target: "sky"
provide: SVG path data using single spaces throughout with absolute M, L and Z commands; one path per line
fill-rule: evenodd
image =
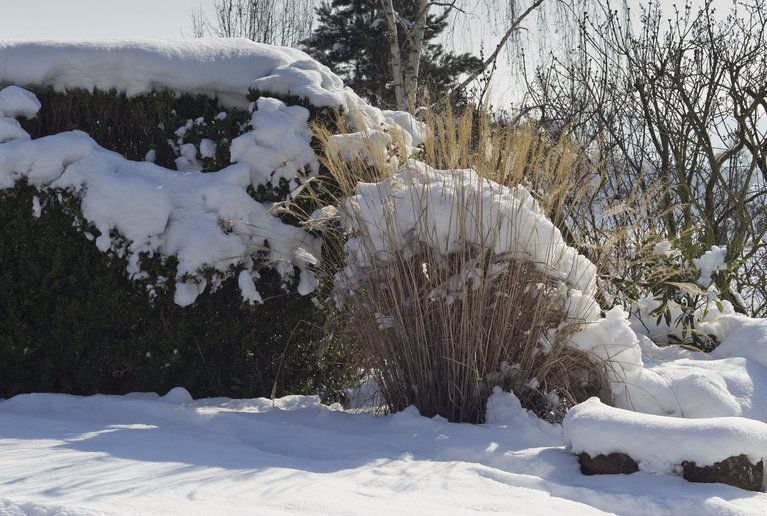
M 191 13 L 202 5 L 212 4 L 212 0 L 0 0 L 0 39 L 38 39 L 132 37 L 142 38 L 155 37 L 176 37 L 191 33 Z
M 126 37 L 177 37 L 191 33 L 191 15 L 193 11 L 211 6 L 214 0 L 0 0 L 0 39 L 38 39 Z M 660 0 L 664 4 L 683 3 L 683 0 Z M 631 4 L 639 4 L 641 0 L 629 0 Z M 715 0 L 723 5 L 728 0 Z M 478 1 L 479 6 L 484 2 Z

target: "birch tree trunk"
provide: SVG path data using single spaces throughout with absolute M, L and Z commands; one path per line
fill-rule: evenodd
M 408 49 L 404 77 L 404 85 L 409 109 L 413 109 L 417 98 L 419 71 L 425 33 L 427 16 L 430 5 L 429 0 L 419 0 L 416 14 L 416 18 L 414 23 L 407 33 L 408 39 L 410 44 Z
M 385 13 L 388 30 L 387 36 L 389 41 L 391 61 L 391 66 L 397 109 L 405 111 L 408 109 L 408 99 L 404 88 L 401 49 L 399 45 L 397 15 L 394 9 L 393 0 L 380 0 Z

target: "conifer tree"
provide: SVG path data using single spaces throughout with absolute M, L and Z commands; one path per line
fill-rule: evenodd
M 448 27 L 449 8 L 439 13 L 424 12 L 421 20 L 425 21 L 422 41 L 414 92 L 408 91 L 398 96 L 393 75 L 391 37 L 395 35 L 403 69 L 407 66 L 408 56 L 418 44 L 409 28 L 417 27 L 421 2 L 410 0 L 394 0 L 389 4 L 393 7 L 396 23 L 404 30 L 392 31 L 384 6 L 387 2 L 379 0 L 333 0 L 317 9 L 318 21 L 312 36 L 303 42 L 304 49 L 314 58 L 330 67 L 343 78 L 348 86 L 377 106 L 392 109 L 411 109 L 426 102 L 437 100 L 455 88 L 461 75 L 474 73 L 482 68 L 482 60 L 468 53 L 458 54 L 448 51 L 434 40 Z

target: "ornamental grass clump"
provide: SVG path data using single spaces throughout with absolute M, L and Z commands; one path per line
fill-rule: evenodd
M 325 233 L 325 264 L 336 264 L 331 300 L 348 322 L 344 335 L 360 344 L 370 374 L 376 379 L 387 409 L 394 412 L 414 404 L 424 416 L 439 415 L 456 422 L 483 422 L 487 399 L 496 385 L 515 392 L 524 405 L 550 420 L 559 420 L 569 406 L 593 395 L 609 397 L 603 364 L 586 353 L 567 346 L 567 336 L 600 311 L 594 300 L 596 278 L 594 265 L 565 243 L 560 232 L 546 216 L 546 209 L 563 201 L 564 190 L 547 192 L 545 208 L 521 184 L 560 184 L 553 175 L 566 173 L 564 146 L 541 146 L 532 129 L 499 132 L 490 137 L 489 125 L 483 133 L 474 120 L 449 127 L 445 118 L 432 120 L 417 160 L 403 158 L 414 150 L 395 134 L 373 138 L 354 137 L 354 145 L 318 130 L 319 137 L 326 142 L 325 165 L 339 194 L 335 236 Z M 314 215 L 314 223 L 330 214 L 327 209 Z M 525 175 L 534 169 L 550 177 Z M 491 179 L 505 178 L 504 185 Z

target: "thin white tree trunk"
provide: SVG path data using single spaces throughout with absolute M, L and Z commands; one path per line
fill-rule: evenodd
M 407 110 L 414 109 L 417 96 L 419 72 L 424 40 L 427 16 L 430 5 L 429 0 L 419 0 L 416 14 L 416 18 L 411 30 L 408 31 L 408 38 L 410 43 L 410 47 L 408 52 L 404 76 L 404 84 L 406 96 L 408 103 Z
M 386 16 L 387 25 L 389 29 L 387 35 L 389 41 L 391 66 L 397 109 L 402 110 L 407 110 L 408 106 L 408 101 L 404 86 L 401 53 L 398 37 L 397 16 L 394 10 L 392 0 L 380 0 Z

